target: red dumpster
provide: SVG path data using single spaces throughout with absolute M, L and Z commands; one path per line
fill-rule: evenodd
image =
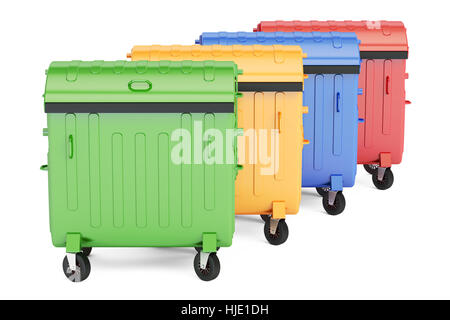
M 360 51 L 362 61 L 358 87 L 363 88 L 363 95 L 358 97 L 359 117 L 366 121 L 359 126 L 358 139 L 358 164 L 363 164 L 366 170 L 371 173 L 374 184 L 378 189 L 385 190 L 392 186 L 394 179 L 391 169 L 392 164 L 401 164 L 403 152 L 404 138 L 405 104 L 411 103 L 405 100 L 405 80 L 409 75 L 405 73 L 406 61 L 408 54 L 408 45 L 406 31 L 403 23 L 398 21 L 263 21 L 253 31 L 272 32 L 329 32 L 333 31 L 344 32 L 355 32 L 360 42 Z

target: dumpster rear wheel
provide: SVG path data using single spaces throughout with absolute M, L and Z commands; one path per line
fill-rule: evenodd
M 373 183 L 377 189 L 382 190 L 386 190 L 392 187 L 392 186 L 394 182 L 394 176 L 392 171 L 391 168 L 386 168 L 385 172 L 384 173 L 383 179 L 381 180 L 378 179 L 378 171 L 373 174 L 372 175 L 372 179 Z
M 87 257 L 91 254 L 92 250 L 92 247 L 84 247 L 81 249 L 81 253 L 85 256 Z
M 196 252 L 200 253 L 202 251 L 202 247 L 195 247 Z M 217 246 L 216 251 L 219 251 L 220 249 L 220 247 L 218 247 Z
M 289 234 L 289 230 L 287 224 L 284 219 L 280 219 L 278 222 L 277 228 L 275 233 L 273 235 L 270 231 L 270 223 L 272 219 L 269 219 L 269 220 L 265 222 L 264 230 L 264 234 L 266 238 L 266 239 L 270 244 L 278 246 L 286 242 L 288 238 Z
M 346 204 L 345 198 L 341 190 L 336 195 L 334 203 L 330 206 L 329 199 L 330 192 L 326 192 L 328 193 L 323 197 L 323 206 L 327 214 L 334 216 L 341 214 L 344 211 Z
M 364 164 L 364 168 L 366 171 L 367 172 L 372 175 L 377 172 L 377 170 L 379 166 L 374 164 Z
M 81 282 L 87 279 L 89 275 L 91 270 L 91 266 L 89 260 L 84 254 L 78 253 L 76 255 L 76 270 L 71 270 L 68 260 L 67 256 L 66 255 L 63 261 L 63 271 L 66 277 L 72 282 Z
M 328 192 L 331 189 L 328 187 L 320 187 L 316 188 L 316 190 L 320 196 L 324 197 Z
M 218 258 L 216 253 L 210 253 L 207 260 L 206 267 L 202 270 L 200 262 L 200 258 L 201 252 L 197 253 L 194 259 L 194 269 L 197 275 L 201 280 L 205 281 L 209 281 L 213 280 L 218 277 L 218 276 L 220 272 L 220 262 Z
M 265 214 L 261 214 L 260 216 L 263 221 L 265 222 L 270 221 L 271 215 Z

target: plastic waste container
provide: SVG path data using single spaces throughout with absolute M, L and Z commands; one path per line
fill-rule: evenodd
M 357 170 L 357 142 L 358 120 L 357 94 L 362 92 L 358 90 L 358 78 L 360 70 L 360 57 L 358 40 L 355 33 L 323 32 L 207 32 L 202 34 L 196 42 L 205 45 L 219 44 L 224 45 L 252 45 L 256 44 L 265 45 L 300 45 L 303 51 L 308 56 L 304 60 L 304 72 L 307 76 L 304 82 L 303 104 L 309 107 L 309 113 L 304 116 L 304 136 L 311 144 L 304 146 L 302 160 L 302 188 L 315 187 L 323 197 L 322 204 L 327 213 L 334 215 L 341 214 L 345 210 L 346 200 L 343 194 L 343 187 L 353 187 Z
M 133 61 L 146 60 L 205 60 L 209 59 L 229 61 L 234 61 L 243 72 L 238 78 L 238 90 L 243 96 L 238 101 L 238 127 L 244 129 L 244 137 L 240 137 L 238 154 L 239 162 L 243 167 L 236 181 L 236 199 L 235 210 L 236 214 L 260 214 L 265 220 L 264 234 L 269 243 L 276 245 L 284 243 L 288 237 L 288 228 L 285 221 L 286 215 L 297 213 L 299 209 L 301 184 L 301 158 L 304 141 L 303 136 L 302 115 L 308 110 L 302 106 L 303 72 L 303 62 L 304 54 L 299 46 L 222 46 L 218 45 L 210 46 L 156 46 L 134 46 L 129 56 Z
M 391 169 L 392 164 L 401 164 L 404 147 L 405 105 L 412 103 L 405 99 L 405 81 L 409 76 L 405 71 L 409 50 L 406 29 L 403 23 L 398 21 L 265 21 L 260 23 L 254 31 L 274 32 L 279 31 L 289 32 L 298 31 L 306 32 L 317 31 L 327 32 L 331 31 L 354 32 L 361 41 L 360 48 L 362 61 L 359 85 L 363 90 L 363 95 L 358 98 L 359 112 L 359 117 L 364 119 L 364 124 L 359 127 L 358 144 L 358 163 L 363 164 L 366 171 L 371 174 L 374 185 L 381 190 L 389 189 L 394 184 L 394 176 Z
M 196 247 L 199 251 L 194 260 L 195 271 L 202 280 L 211 280 L 219 275 L 220 264 L 216 254 L 217 248 L 231 246 L 234 230 L 235 179 L 237 174 L 237 139 L 220 146 L 207 136 L 207 130 L 213 130 L 217 136 L 226 136 L 228 131 L 236 132 L 237 66 L 231 62 L 175 62 L 163 61 L 157 62 L 99 61 L 89 62 L 73 61 L 69 62 L 53 62 L 48 69 L 45 93 L 45 109 L 48 127 L 45 131 L 49 144 L 48 163 L 49 189 L 50 229 L 54 246 L 66 248 L 67 254 L 63 262 L 63 271 L 69 280 L 77 282 L 86 279 L 90 272 L 89 254 L 92 247 Z M 196 159 L 198 152 L 194 152 L 194 146 L 200 148 L 200 155 L 211 148 L 227 157 L 227 161 L 210 161 L 212 157 Z

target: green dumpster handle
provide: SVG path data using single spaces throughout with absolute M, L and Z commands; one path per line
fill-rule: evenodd
M 42 165 L 40 168 L 40 170 L 44 171 L 48 171 L 48 165 Z
M 137 92 L 147 92 L 151 90 L 152 88 L 152 84 L 150 81 L 146 80 L 130 80 L 128 84 L 128 88 L 130 91 Z
M 74 149 L 73 142 L 73 135 L 69 135 L 68 139 L 69 141 L 69 159 L 73 159 L 73 153 Z

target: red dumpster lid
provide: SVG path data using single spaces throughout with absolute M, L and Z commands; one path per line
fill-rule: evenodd
M 394 54 L 394 56 L 407 58 L 408 52 L 408 44 L 407 40 L 406 29 L 403 23 L 399 21 L 299 21 L 261 21 L 253 31 L 274 32 L 293 32 L 297 31 L 302 32 L 328 32 L 332 31 L 345 32 L 355 32 L 360 42 L 360 52 L 402 52 L 405 54 Z

